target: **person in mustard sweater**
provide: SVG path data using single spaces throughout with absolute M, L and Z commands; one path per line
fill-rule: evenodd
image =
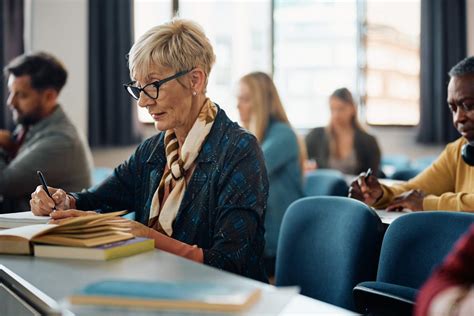
M 376 177 L 362 172 L 357 179 L 353 181 L 349 190 L 349 196 L 376 208 L 385 208 L 389 211 L 394 211 L 406 208 L 416 211 L 431 210 L 474 211 L 474 64 L 474 55 L 461 61 L 449 71 L 450 81 L 448 87 L 448 105 L 452 113 L 454 125 L 462 137 L 447 145 L 436 161 L 424 171 L 414 178 L 403 184 L 391 186 L 386 186 L 379 183 Z

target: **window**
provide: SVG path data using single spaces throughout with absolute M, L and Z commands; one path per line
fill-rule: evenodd
M 420 13 L 420 1 L 416 0 L 393 2 L 395 1 L 381 1 L 367 0 L 366 20 L 367 26 L 365 35 L 366 47 L 366 63 L 364 71 L 366 75 L 366 94 L 365 98 L 366 110 L 366 119 L 369 124 L 384 125 L 416 125 L 419 121 L 419 83 L 420 61 L 419 55 Z
M 296 128 L 308 128 L 324 125 L 328 122 L 329 116 L 328 97 L 336 88 L 345 87 L 355 92 L 357 84 L 357 12 L 356 1 L 327 1 L 323 0 L 307 1 L 275 0 L 274 18 L 275 32 L 275 69 L 274 78 L 290 121 Z
M 179 16 L 193 20 L 200 24 L 204 29 L 213 46 L 216 57 L 216 62 L 210 75 L 207 94 L 218 104 L 223 108 L 232 120 L 238 121 L 239 117 L 236 105 L 236 84 L 241 77 L 249 72 L 258 71 L 271 72 L 271 0 L 247 1 L 233 1 L 211 0 L 204 1 L 183 0 L 179 1 Z
M 172 16 L 172 2 L 168 0 L 134 0 L 134 38 L 137 39 L 152 27 L 169 21 Z M 144 108 L 137 107 L 139 122 L 151 123 L 153 120 L 146 109 Z
M 420 0 L 391 1 L 375 0 L 255 0 L 251 1 L 235 0 L 220 1 L 216 0 L 197 1 L 193 0 L 179 0 L 179 17 L 193 19 L 202 26 L 213 45 L 217 59 L 209 79 L 208 95 L 225 110 L 232 120 L 239 121 L 238 112 L 236 108 L 236 86 L 240 77 L 251 71 L 271 72 L 273 62 L 273 76 L 289 118 L 294 127 L 303 129 L 326 125 L 329 119 L 328 96 L 337 88 L 346 87 L 351 90 L 360 105 L 359 110 L 361 120 L 373 125 L 417 125 L 419 120 L 419 68 Z M 149 28 L 169 20 L 172 14 L 172 0 L 135 0 L 135 36 L 139 36 Z M 146 110 L 140 110 L 139 117 L 141 121 L 151 121 Z

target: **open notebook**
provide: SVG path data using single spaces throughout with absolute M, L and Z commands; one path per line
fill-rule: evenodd
M 12 228 L 19 227 L 27 225 L 40 224 L 46 224 L 51 218 L 48 216 L 38 216 L 34 215 L 30 210 L 26 212 L 8 213 L 4 214 L 0 214 L 0 228 Z

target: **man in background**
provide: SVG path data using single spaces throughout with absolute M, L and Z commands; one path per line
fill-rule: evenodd
M 367 176 L 364 172 L 351 184 L 349 196 L 376 208 L 386 208 L 390 211 L 406 208 L 414 211 L 433 210 L 462 211 L 474 212 L 474 79 L 474 55 L 461 61 L 449 71 L 450 79 L 448 87 L 448 97 L 447 104 L 451 111 L 454 125 L 461 135 L 459 139 L 447 145 L 436 161 L 424 171 L 406 183 L 398 185 L 389 186 L 381 185 L 375 176 Z
M 53 56 L 46 53 L 33 53 L 16 57 L 4 69 L 5 76 L 8 77 L 8 87 L 9 93 L 7 101 L 8 106 L 12 112 L 16 126 L 12 134 L 9 130 L 0 130 L 0 194 L 1 198 L 0 213 L 24 211 L 29 210 L 29 203 L 30 195 L 39 183 L 36 170 L 42 171 L 50 186 L 63 188 L 68 191 L 78 191 L 90 186 L 92 161 L 90 150 L 86 143 L 58 103 L 58 97 L 67 79 L 67 72 L 62 63 Z

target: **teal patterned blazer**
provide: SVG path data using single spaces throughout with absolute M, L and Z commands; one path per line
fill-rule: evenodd
M 196 166 L 189 183 L 173 226 L 173 233 L 171 237 L 191 245 L 196 245 L 204 250 L 204 264 L 262 281 L 267 281 L 262 260 L 265 238 L 264 220 L 268 193 L 268 181 L 262 152 L 255 137 L 230 120 L 220 107 L 216 119 L 196 161 Z M 73 193 L 77 200 L 77 208 L 83 210 L 98 210 L 105 212 L 127 209 L 136 213 L 136 220 L 144 224 L 148 223 L 151 201 L 162 177 L 166 162 L 164 143 L 164 132 L 142 142 L 129 159 L 116 168 L 111 176 L 98 185 L 79 193 Z

